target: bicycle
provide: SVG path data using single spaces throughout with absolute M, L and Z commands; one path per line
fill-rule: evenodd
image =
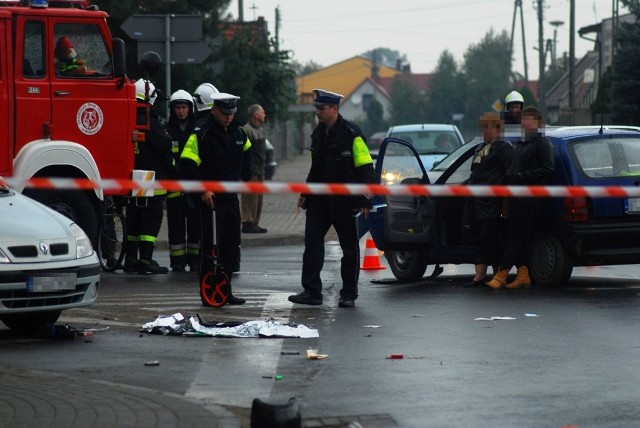
M 123 213 L 123 201 L 121 197 L 106 196 L 102 208 L 103 212 L 98 233 L 98 244 L 96 249 L 102 270 L 106 272 L 113 272 L 120 268 L 125 255 L 125 246 L 127 233 L 125 216 Z

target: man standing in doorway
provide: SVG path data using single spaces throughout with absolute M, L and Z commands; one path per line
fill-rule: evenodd
M 306 210 L 305 235 L 305 246 L 301 280 L 304 291 L 298 294 L 289 296 L 289 301 L 299 304 L 321 305 L 323 301 L 320 273 L 324 263 L 324 238 L 329 229 L 332 225 L 337 233 L 343 254 L 341 265 L 342 288 L 340 292 L 339 307 L 347 308 L 354 307 L 358 296 L 359 256 L 359 243 L 354 214 L 360 210 L 367 219 L 372 200 L 371 196 L 355 195 L 348 196 L 336 195 L 302 195 L 297 205 Z M 319 123 L 311 135 L 311 150 L 312 163 L 306 182 L 311 183 L 374 183 L 374 176 L 373 162 L 360 129 L 354 124 L 344 119 L 339 113 L 339 105 L 343 95 L 320 89 L 314 89 L 316 114 Z
M 251 145 L 252 154 L 251 177 L 251 182 L 263 182 L 265 173 L 266 139 L 266 131 L 263 126 L 266 119 L 266 115 L 263 107 L 258 104 L 254 104 L 249 107 L 248 112 L 249 118 L 248 122 L 243 128 L 247 132 Z M 241 197 L 242 233 L 266 233 L 267 229 L 259 226 L 259 222 L 261 214 L 263 201 L 263 195 L 260 193 L 244 193 Z

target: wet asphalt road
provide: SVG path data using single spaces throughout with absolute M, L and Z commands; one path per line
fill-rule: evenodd
M 123 274 L 105 275 L 97 305 L 67 312 L 62 320 L 74 325 L 109 326 L 109 331 L 97 333 L 89 340 L 55 341 L 20 337 L 0 328 L 0 363 L 13 370 L 41 370 L 94 382 L 101 381 L 159 391 L 229 409 L 246 425 L 251 400 L 256 397 L 279 403 L 296 396 L 306 423 L 324 421 L 320 426 L 339 426 L 340 421 L 359 420 L 362 426 L 450 427 L 455 426 L 486 427 L 504 426 L 553 427 L 627 427 L 640 425 L 640 333 L 640 273 L 635 266 L 576 269 L 569 285 L 556 289 L 500 290 L 462 288 L 471 273 L 471 266 L 447 266 L 443 275 L 435 280 L 409 284 L 392 283 L 390 270 L 362 272 L 356 309 L 337 309 L 339 247 L 334 243 L 327 246 L 324 305 L 319 307 L 292 306 L 285 297 L 299 290 L 301 247 L 253 248 L 244 249 L 242 271 L 233 280 L 238 294 L 250 300 L 244 307 L 202 308 L 190 272 L 150 278 Z M 208 320 L 239 321 L 272 317 L 319 328 L 319 339 L 246 339 L 190 338 L 141 335 L 136 328 L 159 315 L 181 311 L 184 315 L 199 313 Z M 313 362 L 304 358 L 306 348 L 314 347 L 329 358 Z M 516 319 L 485 321 L 475 319 L 508 316 Z M 391 360 L 384 357 L 401 353 L 404 359 Z M 158 360 L 159 366 L 147 367 L 144 362 Z

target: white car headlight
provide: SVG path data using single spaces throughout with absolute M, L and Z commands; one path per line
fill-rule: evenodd
M 86 234 L 76 223 L 71 224 L 71 228 L 74 234 L 76 241 L 76 258 L 82 258 L 90 256 L 94 253 L 90 240 Z
M 1 249 L 0 252 L 0 263 L 10 263 L 10 262 L 9 258 L 6 255 Z

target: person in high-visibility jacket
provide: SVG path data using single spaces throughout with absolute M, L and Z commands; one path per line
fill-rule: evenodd
M 125 261 L 123 269 L 127 272 L 136 272 L 142 274 L 163 274 L 168 272 L 167 268 L 159 265 L 153 258 L 154 247 L 161 227 L 163 216 L 163 204 L 167 192 L 163 189 L 155 189 L 153 197 L 130 197 L 126 212 L 127 228 L 127 241 L 125 247 Z M 153 84 L 140 79 L 135 83 L 137 100 L 139 104 L 150 104 L 149 113 L 150 129 L 145 131 L 145 140 L 136 143 L 134 168 L 140 170 L 155 171 L 156 180 L 169 179 L 174 174 L 172 171 L 174 167 L 171 151 L 172 142 L 163 125 L 160 121 L 153 105 L 157 97 L 157 92 Z
M 366 219 L 372 202 L 372 196 L 358 195 L 345 196 L 335 195 L 304 195 L 299 198 L 298 206 L 306 210 L 305 235 L 305 244 L 301 280 L 304 291 L 298 294 L 289 296 L 289 301 L 300 304 L 317 305 L 322 304 L 322 283 L 320 275 L 324 262 L 324 238 L 329 229 L 332 225 L 337 233 L 342 252 L 341 269 L 342 286 L 338 306 L 346 308 L 353 307 L 358 296 L 359 258 L 359 240 L 354 214 L 361 211 Z M 375 179 L 372 159 L 361 131 L 355 124 L 344 119 L 339 113 L 339 105 L 343 96 L 326 90 L 314 89 L 316 114 L 319 123 L 311 135 L 311 149 L 312 164 L 306 181 L 310 183 L 374 183 Z
M 188 180 L 213 181 L 249 181 L 251 177 L 251 143 L 246 133 L 234 117 L 239 97 L 225 93 L 212 93 L 207 96 L 212 103 L 210 115 L 204 122 L 199 122 L 187 142 L 181 154 L 179 167 L 182 178 Z M 219 262 L 230 279 L 239 262 L 241 235 L 240 227 L 241 219 L 238 195 L 234 193 L 214 193 L 206 190 L 199 195 L 200 207 L 202 253 L 200 275 L 201 280 L 211 268 L 211 260 L 207 257 L 213 244 L 212 210 L 215 206 L 216 216 L 217 245 L 219 252 Z M 230 290 L 227 303 L 231 305 L 240 305 L 245 303 L 245 299 L 234 296 Z
M 172 271 L 184 272 L 188 263 L 190 271 L 198 271 L 200 263 L 200 234 L 199 221 L 195 207 L 189 205 L 185 195 L 181 192 L 169 192 L 166 199 L 170 263 Z M 195 126 L 193 98 L 186 90 L 177 90 L 171 96 L 169 101 L 170 109 L 170 114 L 166 129 L 172 140 L 172 152 L 175 164 L 178 165 L 181 153 Z

